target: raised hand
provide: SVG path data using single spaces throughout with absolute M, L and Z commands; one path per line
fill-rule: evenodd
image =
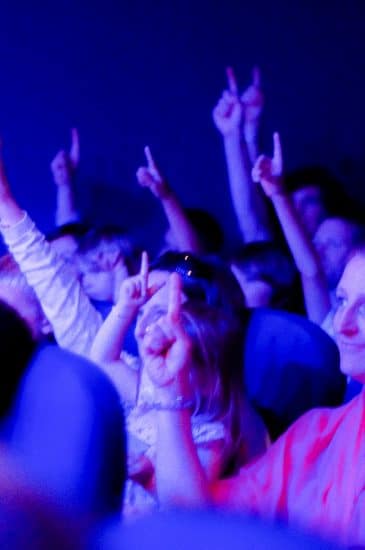
M 280 137 L 278 133 L 273 133 L 273 157 L 271 158 L 264 155 L 259 156 L 252 170 L 252 177 L 254 181 L 261 184 L 264 191 L 268 197 L 272 197 L 275 195 L 279 195 L 284 193 L 284 189 L 282 180 L 283 170 L 282 150 L 281 147 Z
M 242 104 L 238 94 L 238 87 L 233 68 L 229 67 L 226 69 L 228 89 L 224 91 L 213 111 L 213 120 L 217 128 L 223 136 L 227 136 L 237 131 L 239 131 L 242 120 L 243 110 Z
M 241 100 L 244 110 L 244 114 L 245 124 L 257 124 L 261 115 L 263 109 L 264 103 L 264 97 L 261 86 L 261 74 L 259 68 L 255 67 L 252 73 L 252 81 L 251 83 L 241 96 Z
M 180 276 L 176 273 L 172 273 L 169 278 L 168 283 L 168 305 L 167 314 L 160 318 L 154 323 L 149 326 L 144 337 L 142 353 L 144 365 L 153 384 L 158 388 L 162 388 L 173 385 L 178 390 L 186 389 L 186 382 L 188 375 L 188 369 L 191 356 L 191 345 L 190 340 L 183 328 L 181 319 L 182 285 Z
M 19 206 L 13 197 L 6 173 L 6 171 L 2 151 L 2 141 L 0 138 L 0 222 L 3 227 L 14 225 L 20 221 L 24 216 L 24 211 Z
M 141 305 L 145 303 L 150 296 L 148 285 L 148 272 L 149 274 L 148 256 L 146 251 L 143 251 L 141 258 L 141 265 L 139 273 L 134 276 L 126 278 L 121 284 L 119 298 L 116 306 L 121 314 L 125 310 L 133 310 L 133 312 L 137 311 Z
M 74 175 L 80 160 L 80 148 L 79 135 L 77 129 L 73 128 L 71 131 L 71 146 L 69 152 L 62 150 L 57 153 L 51 164 L 51 169 L 56 185 L 61 186 L 63 185 L 70 186 Z
M 3 158 L 3 150 L 2 152 L 3 146 L 1 138 L 0 141 L 0 199 L 11 194 L 9 185 L 7 177 L 4 163 Z
M 156 163 L 148 146 L 147 145 L 144 149 L 147 162 L 147 166 L 140 167 L 136 173 L 137 180 L 139 184 L 143 187 L 148 187 L 155 196 L 160 199 L 164 198 L 170 194 L 170 189 L 165 179 L 158 168 Z
M 79 134 L 77 128 L 72 128 L 71 131 L 71 145 L 69 153 L 69 159 L 71 163 L 73 170 L 76 170 L 79 164 L 80 160 L 80 145 Z

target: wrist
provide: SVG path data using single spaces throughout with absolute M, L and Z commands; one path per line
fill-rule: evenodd
M 143 406 L 149 410 L 164 411 L 181 411 L 186 410 L 188 411 L 193 409 L 195 405 L 195 400 L 187 397 L 181 394 L 173 397 L 168 397 L 164 396 L 159 398 L 155 396 L 154 400 L 150 402 L 146 402 Z
M 183 371 L 179 373 L 170 381 L 166 384 L 162 386 L 154 386 L 154 395 L 156 400 L 160 401 L 168 401 L 175 400 L 179 396 L 184 396 L 184 399 L 191 400 L 193 395 L 193 391 L 191 386 L 190 379 L 188 372 Z
M 174 198 L 174 193 L 173 191 L 167 183 L 165 183 L 159 190 L 157 196 L 161 201 L 165 201 Z
M 225 142 L 238 141 L 242 140 L 241 139 L 240 131 L 240 127 L 239 125 L 233 128 L 228 131 L 222 132 L 222 135 Z
M 135 316 L 138 310 L 138 306 L 133 304 L 134 305 L 123 303 L 125 302 L 117 302 L 112 308 L 111 313 L 117 318 L 122 321 L 130 322 Z
M 283 202 L 288 200 L 288 196 L 284 189 L 279 189 L 275 191 L 270 195 L 270 199 L 275 203 L 276 202 Z
M 256 143 L 259 131 L 259 125 L 258 121 L 250 121 L 245 123 L 243 127 L 243 135 L 247 143 Z

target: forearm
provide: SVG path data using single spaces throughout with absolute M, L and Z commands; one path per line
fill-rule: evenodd
M 156 458 L 156 482 L 158 497 L 162 507 L 173 506 L 199 507 L 208 505 L 210 501 L 209 485 L 203 468 L 200 462 L 195 444 L 192 437 L 190 413 L 188 410 L 170 411 L 157 411 L 158 439 Z
M 308 319 L 315 323 L 321 325 L 330 311 L 331 309 L 330 294 L 328 290 L 324 276 L 322 273 L 318 273 L 315 277 L 307 277 L 302 275 L 302 281 L 303 293 Z
M 255 123 L 245 123 L 243 130 L 243 136 L 246 144 L 249 157 L 252 166 L 254 165 L 258 157 L 259 154 L 258 141 L 259 125 L 256 121 Z
M 277 215 L 285 237 L 292 254 L 298 270 L 307 277 L 315 276 L 321 270 L 318 258 L 316 252 L 301 223 L 294 209 L 291 199 L 288 195 L 281 193 L 277 193 L 272 196 L 272 202 Z
M 227 169 L 230 188 L 233 205 L 242 235 L 245 242 L 270 239 L 271 235 L 268 219 L 268 214 L 264 196 L 259 186 L 253 182 L 251 175 L 251 164 L 246 144 L 241 142 L 238 130 L 237 132 L 224 137 L 224 146 Z
M 55 226 L 61 226 L 65 224 L 74 222 L 79 220 L 79 214 L 76 206 L 76 202 L 74 189 L 72 181 L 67 184 L 57 185 L 57 189 L 55 221 Z
M 307 313 L 310 320 L 319 324 L 322 322 L 330 309 L 330 299 L 325 278 L 316 252 L 297 216 L 289 196 L 282 194 L 277 194 L 272 197 L 274 207 L 276 211 L 286 239 L 297 267 L 301 275 L 303 291 Z
M 189 220 L 184 209 L 174 193 L 172 191 L 160 200 L 170 228 L 173 233 L 178 250 L 183 252 L 188 251 L 196 253 L 201 253 L 201 247 L 199 238 L 195 230 Z
M 81 354 L 88 354 L 96 334 L 102 323 L 102 319 L 100 315 L 91 304 L 84 292 L 75 274 L 57 255 L 41 233 L 37 229 L 29 217 L 20 209 L 12 204 L 12 209 L 4 211 L 4 205 L 1 201 L 0 210 L 0 215 L 3 227 L 1 229 L 6 245 L 27 279 L 28 283 L 34 290 L 45 314 L 52 326 L 58 344 L 65 348 Z
M 134 312 L 120 308 L 117 303 L 112 309 L 100 328 L 93 342 L 90 353 L 90 358 L 98 363 L 105 363 L 118 360 L 120 357 L 124 342 L 125 337 L 128 330 L 135 315 Z
M 11 194 L 3 191 L 0 196 L 0 223 L 3 228 L 14 226 L 21 221 L 25 217 L 25 213 L 19 206 L 13 198 Z

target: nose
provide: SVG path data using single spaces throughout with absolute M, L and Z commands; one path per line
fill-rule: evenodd
M 349 307 L 338 311 L 335 315 L 333 324 L 335 329 L 337 333 L 342 334 L 346 336 L 351 336 L 357 333 L 358 331 L 357 315 L 353 308 Z

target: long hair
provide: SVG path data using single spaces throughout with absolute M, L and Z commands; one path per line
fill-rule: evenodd
M 191 380 L 195 393 L 195 409 L 192 416 L 202 416 L 207 422 L 218 421 L 223 423 L 226 433 L 225 445 L 223 451 L 223 459 L 225 463 L 231 461 L 242 450 L 243 440 L 243 414 L 245 401 L 243 383 L 243 324 L 232 315 L 228 313 L 199 301 L 188 301 L 183 304 L 182 314 L 183 325 L 192 342 Z

